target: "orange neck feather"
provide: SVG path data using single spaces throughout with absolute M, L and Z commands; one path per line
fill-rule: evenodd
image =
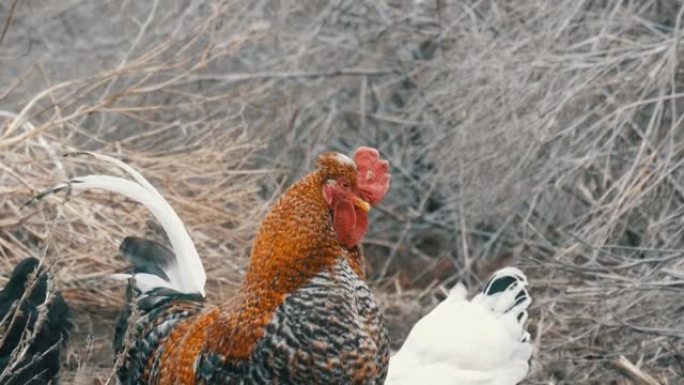
M 284 294 L 290 293 L 326 267 L 333 265 L 338 258 L 349 254 L 349 250 L 341 246 L 333 229 L 330 210 L 322 195 L 323 177 L 319 172 L 313 172 L 291 187 L 274 206 L 263 222 L 253 246 L 250 263 L 243 285 L 243 291 L 251 293 L 262 288 Z
M 255 343 L 263 334 L 263 329 L 269 322 L 274 310 L 284 301 L 285 297 L 307 283 L 312 277 L 335 264 L 339 258 L 346 258 L 351 267 L 361 278 L 365 278 L 363 270 L 363 257 L 358 247 L 348 249 L 341 246 L 333 229 L 330 210 L 323 197 L 322 190 L 324 177 L 319 171 L 314 171 L 292 186 L 276 203 L 263 222 L 253 246 L 249 267 L 239 293 L 236 298 L 223 306 L 215 325 L 215 332 L 210 332 L 208 343 L 214 351 L 236 359 L 247 359 Z

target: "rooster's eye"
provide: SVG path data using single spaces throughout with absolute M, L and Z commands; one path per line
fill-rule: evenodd
M 345 189 L 348 189 L 350 187 L 349 182 L 345 181 L 341 181 L 340 184 L 341 187 Z

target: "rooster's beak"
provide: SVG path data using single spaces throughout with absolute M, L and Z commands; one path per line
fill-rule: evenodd
M 371 206 L 369 203 L 364 200 L 360 198 L 355 198 L 354 201 L 354 205 L 358 208 L 365 212 L 369 212 L 371 208 Z

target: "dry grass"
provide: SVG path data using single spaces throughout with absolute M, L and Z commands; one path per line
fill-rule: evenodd
M 487 271 L 514 260 L 529 274 L 535 300 L 531 316 L 538 352 L 529 384 L 639 384 L 638 375 L 626 373 L 629 363 L 661 384 L 678 384 L 684 376 L 684 308 L 680 302 L 684 291 L 684 129 L 683 8 L 674 1 L 511 0 L 507 1 L 348 1 L 322 2 L 270 1 L 214 3 L 210 1 L 162 2 L 66 2 L 46 4 L 28 1 L 0 6 L 0 23 L 11 22 L 0 44 L 0 111 L 0 262 L 5 272 L 20 258 L 46 250 L 67 297 L 77 310 L 82 341 L 69 363 L 79 383 L 90 383 L 92 377 L 107 378 L 111 371 L 110 320 L 123 299 L 119 290 L 99 277 L 125 267 L 115 251 L 124 234 L 157 234 L 157 228 L 138 207 L 113 196 L 93 193 L 22 210 L 21 205 L 35 192 L 69 176 L 96 169 L 94 165 L 58 156 L 70 150 L 95 150 L 119 156 L 141 169 L 163 192 L 187 224 L 209 271 L 209 293 L 216 301 L 229 296 L 239 280 L 259 218 L 282 188 L 308 169 L 316 152 L 330 148 L 347 152 L 361 144 L 377 145 L 393 167 L 393 190 L 375 215 L 366 246 L 372 279 L 399 344 L 410 322 L 437 302 L 442 288 L 460 279 L 474 286 Z

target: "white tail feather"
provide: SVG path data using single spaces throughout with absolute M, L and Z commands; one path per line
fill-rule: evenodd
M 82 152 L 82 154 L 85 154 L 107 162 L 116 166 L 127 173 L 139 184 L 147 190 L 157 196 L 162 197 L 160 193 L 156 189 L 142 174 L 135 169 L 129 165 L 118 159 L 110 156 L 89 152 Z
M 69 188 L 76 191 L 81 190 L 100 189 L 119 194 L 138 202 L 145 206 L 159 222 L 167 235 L 175 256 L 175 260 L 168 268 L 167 274 L 169 279 L 168 283 L 161 278 L 155 279 L 145 277 L 150 274 L 136 274 L 137 285 L 143 292 L 158 287 L 168 287 L 183 293 L 198 293 L 205 296 L 204 288 L 206 277 L 202 262 L 192 241 L 183 223 L 173 208 L 145 177 L 136 170 L 118 159 L 103 155 L 91 153 L 83 153 L 112 164 L 129 174 L 135 181 L 108 175 L 89 175 L 76 178 L 69 182 L 56 186 L 53 190 L 63 188 Z

